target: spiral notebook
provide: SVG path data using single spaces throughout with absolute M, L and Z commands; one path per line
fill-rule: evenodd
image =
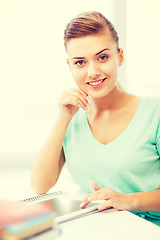
M 40 195 L 37 195 L 30 198 L 28 198 L 18 201 L 20 203 L 29 203 L 42 202 L 46 200 L 48 200 L 61 195 L 65 193 L 61 191 L 55 191 L 57 192 L 52 192 Z
M 68 194 L 61 191 L 56 191 L 58 192 L 52 192 L 41 195 L 34 196 L 30 198 L 24 199 L 19 201 L 19 203 L 30 204 L 38 203 L 39 202 L 48 203 L 52 205 L 53 207 L 54 212 L 56 213 L 55 222 L 60 223 L 70 220 L 72 220 L 88 213 L 98 211 L 98 208 L 99 204 L 94 202 L 90 203 L 84 208 L 83 209 L 79 206 L 82 202 L 81 200 L 73 199 L 75 198 L 69 196 Z

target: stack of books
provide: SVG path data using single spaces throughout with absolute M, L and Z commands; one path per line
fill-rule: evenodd
M 55 214 L 51 205 L 46 203 L 38 203 L 30 205 L 23 204 L 21 203 L 1 200 L 0 203 L 0 239 L 9 240 L 17 240 L 27 238 L 34 235 L 38 234 L 54 227 L 54 222 Z

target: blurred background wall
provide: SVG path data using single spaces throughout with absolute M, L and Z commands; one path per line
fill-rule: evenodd
M 126 90 L 139 95 L 160 95 L 160 81 L 159 64 L 160 48 L 159 44 L 160 40 L 160 35 L 159 26 L 160 18 L 159 11 L 160 7 L 159 0 L 113 0 L 85 1 L 87 0 L 76 1 L 70 0 L 66 1 L 61 0 L 57 1 L 49 0 L 1 0 L 0 3 L 0 168 L 21 167 L 23 168 L 30 167 L 35 157 L 40 150 L 51 130 L 54 124 L 56 117 L 58 100 L 64 90 L 74 86 L 73 80 L 66 63 L 66 56 L 63 44 L 63 32 L 68 21 L 73 17 L 82 12 L 90 10 L 97 10 L 104 14 L 114 25 L 118 32 L 120 39 L 120 46 L 124 49 L 125 57 L 125 63 L 120 69 L 120 81 Z

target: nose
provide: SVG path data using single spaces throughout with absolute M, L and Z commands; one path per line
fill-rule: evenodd
M 100 76 L 100 70 L 98 68 L 97 64 L 94 62 L 90 62 L 88 68 L 88 77 L 91 79 L 95 79 Z

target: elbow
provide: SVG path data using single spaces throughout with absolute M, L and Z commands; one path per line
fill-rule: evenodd
M 41 195 L 46 193 L 49 191 L 46 189 L 44 189 L 38 186 L 36 186 L 32 184 L 31 183 L 31 187 L 35 194 L 37 195 Z
M 45 183 L 47 182 L 36 181 L 35 179 L 31 179 L 31 187 L 35 194 L 37 195 L 41 195 L 46 193 L 54 186 L 56 182 L 51 182 Z

